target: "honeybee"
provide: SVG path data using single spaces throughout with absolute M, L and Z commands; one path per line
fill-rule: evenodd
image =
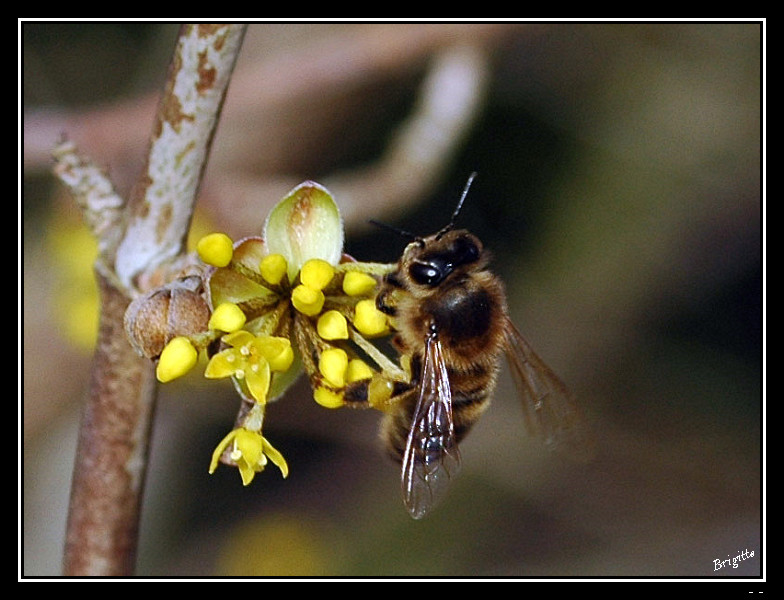
M 590 444 L 584 433 L 580 412 L 564 384 L 535 353 L 510 319 L 503 284 L 488 268 L 489 255 L 478 238 L 467 230 L 455 228 L 455 223 L 475 174 L 469 178 L 448 226 L 427 237 L 412 236 L 395 269 L 383 278 L 376 301 L 378 309 L 389 315 L 397 332 L 392 342 L 410 366 L 411 386 L 395 397 L 393 407 L 382 423 L 382 436 L 392 457 L 401 463 L 401 483 L 404 503 L 413 518 L 421 519 L 442 499 L 449 482 L 459 471 L 461 461 L 459 444 L 488 406 L 496 384 L 501 354 L 506 354 L 518 390 L 523 400 L 525 419 L 530 432 L 542 436 L 547 444 L 573 454 L 588 453 Z

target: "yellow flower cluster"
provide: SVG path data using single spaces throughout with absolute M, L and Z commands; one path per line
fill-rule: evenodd
M 303 341 L 292 334 L 294 330 L 305 331 L 318 352 L 318 360 L 308 374 L 314 383 L 314 400 L 323 407 L 338 408 L 344 405 L 343 393 L 347 385 L 372 377 L 377 372 L 362 359 L 350 354 L 350 348 L 340 346 L 359 336 L 372 338 L 387 334 L 389 330 L 386 316 L 377 309 L 373 298 L 378 279 L 361 270 L 364 265 L 353 263 L 334 266 L 322 259 L 309 259 L 302 267 L 293 284 L 286 282 L 288 263 L 281 254 L 267 254 L 260 259 L 256 270 L 240 269 L 242 275 L 263 286 L 265 294 L 274 291 L 278 296 L 275 302 L 266 301 L 260 315 L 253 310 L 254 302 L 244 297 L 238 303 L 223 299 L 219 289 L 211 288 L 211 296 L 222 300 L 212 311 L 207 340 L 220 339 L 222 348 L 210 357 L 203 375 L 209 379 L 232 378 L 248 399 L 262 406 L 268 401 L 273 377 L 288 371 L 295 362 L 295 345 Z M 260 430 L 244 424 L 226 436 L 214 453 L 209 472 L 214 471 L 222 456 L 237 465 L 246 486 L 252 479 L 254 473 L 263 469 L 269 459 L 287 473 L 284 459 L 261 434 Z M 197 364 L 198 351 L 191 340 L 181 336 L 170 341 L 160 356 L 157 371 L 159 381 L 166 382 L 184 375 Z M 201 260 L 219 270 L 231 268 L 234 244 L 225 234 L 211 234 L 200 241 L 197 247 Z M 290 313 L 302 323 L 297 327 L 281 326 Z M 266 331 L 284 330 L 289 336 L 261 334 L 262 329 Z M 295 312 L 288 311 L 280 304 L 288 301 Z M 313 354 L 311 348 L 299 348 L 299 353 Z M 278 320 L 264 318 L 272 313 Z M 218 287 L 224 281 L 217 276 Z
M 209 349 L 210 358 L 203 375 L 210 379 L 231 378 L 245 403 L 237 427 L 224 438 L 213 453 L 210 472 L 221 462 L 237 466 L 246 486 L 270 459 L 286 476 L 289 470 L 283 457 L 261 434 L 266 403 L 280 395 L 302 369 L 310 378 L 316 403 L 332 409 L 343 406 L 347 386 L 369 379 L 369 389 L 386 388 L 377 375 L 394 365 L 367 340 L 390 334 L 388 319 L 374 304 L 378 278 L 391 269 L 390 265 L 341 261 L 342 225 L 332 198 L 318 184 L 306 183 L 292 191 L 271 213 L 266 223 L 264 238 L 248 238 L 235 242 L 223 232 L 207 235 L 196 244 L 199 258 L 210 267 L 205 282 L 212 312 L 206 332 L 189 338 L 181 336 L 171 340 L 161 353 L 156 372 L 162 383 L 182 376 L 195 366 L 199 351 Z M 368 357 L 376 363 L 375 367 L 366 362 Z M 361 348 L 364 361 L 356 352 Z M 312 229 L 314 235 L 302 235 Z

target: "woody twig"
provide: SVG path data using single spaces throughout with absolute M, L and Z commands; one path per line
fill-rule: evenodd
M 122 319 L 132 297 L 166 276 L 167 267 L 183 255 L 184 242 L 216 125 L 246 26 L 191 24 L 182 27 L 154 127 L 146 166 L 128 200 L 118 197 L 108 178 L 90 161 L 78 156 L 76 148 L 66 141 L 55 151 L 55 172 L 77 200 L 94 235 L 98 238 L 99 252 L 95 270 L 101 295 L 100 324 L 75 464 L 66 537 L 63 573 L 71 576 L 128 575 L 134 573 L 140 508 L 155 399 L 155 377 L 152 362 L 136 354 L 125 338 Z

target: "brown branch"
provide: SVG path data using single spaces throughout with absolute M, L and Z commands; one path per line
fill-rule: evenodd
M 188 232 L 193 206 L 202 177 L 231 72 L 244 31 L 240 26 L 199 25 L 184 27 L 172 64 L 164 98 L 160 106 L 144 173 L 134 188 L 129 203 L 129 221 L 115 258 L 115 270 L 120 281 L 129 288 L 139 283 L 136 279 L 180 255 Z
M 138 523 L 156 389 L 152 362 L 136 355 L 124 336 L 123 317 L 135 288 L 180 256 L 217 120 L 245 29 L 242 25 L 189 25 L 182 28 L 152 138 L 146 167 L 128 204 L 119 203 L 104 177 L 86 161 L 76 160 L 73 147 L 58 153 L 56 172 L 78 199 L 87 221 L 99 239 L 100 255 L 95 267 L 101 295 L 101 315 L 99 335 L 92 366 L 87 403 L 82 421 L 73 479 L 64 558 L 65 575 L 132 575 L 138 540 Z
M 65 575 L 127 575 L 133 573 L 137 546 L 139 514 L 155 394 L 154 371 L 151 362 L 129 351 L 122 324 L 128 300 L 124 292 L 110 284 L 103 275 L 98 274 L 102 311 L 98 339 L 91 372 L 89 395 L 82 420 L 71 494 L 63 570 Z

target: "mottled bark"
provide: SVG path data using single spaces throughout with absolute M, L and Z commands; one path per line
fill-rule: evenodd
M 97 277 L 101 294 L 101 320 L 89 385 L 89 393 L 82 419 L 73 480 L 64 559 L 64 574 L 69 575 L 127 575 L 133 573 L 136 555 L 139 515 L 156 389 L 153 363 L 135 353 L 126 340 L 123 328 L 123 316 L 128 303 L 127 294 L 110 283 L 99 273 Z
M 133 574 L 138 542 L 138 528 L 156 388 L 153 362 L 136 354 L 126 338 L 123 317 L 133 296 L 172 271 L 167 266 L 180 258 L 218 117 L 244 32 L 242 25 L 187 25 L 182 28 L 152 136 L 146 168 L 127 203 L 115 194 L 107 177 L 88 160 L 77 156 L 75 147 L 66 143 L 55 152 L 55 171 L 75 197 L 100 245 L 96 271 L 101 296 L 99 336 L 93 359 L 86 406 L 83 414 L 73 480 L 64 558 L 64 574 L 76 576 L 120 576 Z

